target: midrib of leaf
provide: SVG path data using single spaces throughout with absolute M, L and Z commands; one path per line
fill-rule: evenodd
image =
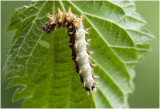
M 85 13 L 80 10 L 76 5 L 73 4 L 75 3 L 73 3 L 69 1 L 68 1 L 71 5 L 77 9 L 80 13 L 84 13 L 83 17 L 84 15 L 84 19 L 85 17 L 86 19 L 92 26 L 99 35 L 101 39 L 102 38 L 108 47 L 109 44 L 108 43 L 103 37 L 92 23 L 85 15 L 86 11 Z M 113 54 L 115 54 L 116 57 L 120 60 L 123 65 L 123 66 L 127 72 L 128 74 L 127 74 L 129 78 L 130 81 L 130 76 L 128 72 L 125 65 L 121 59 L 120 59 L 118 55 L 117 57 L 117 55 L 112 49 Z M 117 85 L 122 93 L 125 95 L 125 89 L 121 89 L 120 86 L 120 84 L 115 82 L 114 80 L 115 85 Z M 101 67 L 99 68 L 103 68 L 99 63 L 92 58 L 91 59 L 99 66 Z M 115 79 L 113 78 L 108 74 L 110 73 L 107 73 L 107 71 L 103 69 L 102 70 L 106 72 L 109 77 L 113 80 Z M 125 99 L 124 97 L 124 101 L 125 103 Z M 109 48 L 111 49 L 113 48 Z M 99 18 L 99 17 L 98 16 L 98 18 Z M 92 57 L 92 56 L 91 55 L 91 57 Z M 106 97 L 106 99 L 107 99 L 107 98 Z
M 66 10 L 64 6 L 62 1 L 59 1 L 59 3 L 61 7 L 63 10 L 63 11 L 67 11 Z M 96 105 L 93 94 L 91 92 L 91 95 L 93 99 L 92 99 L 95 106 L 96 108 Z M 67 107 L 70 107 L 68 102 Z M 72 82 L 72 78 L 70 81 Z M 74 76 L 70 77 L 73 78 L 73 77 Z M 69 95 L 70 97 L 70 92 Z M 69 99 L 69 97 L 67 98 Z M 69 102 L 69 100 L 67 101 Z M 70 87 L 71 87 L 71 86 L 70 85 Z
M 91 97 L 92 96 L 95 107 L 96 107 L 96 104 L 95 99 L 93 93 L 91 93 Z M 105 97 L 106 103 L 107 102 L 108 102 L 107 105 L 109 102 L 109 106 L 107 107 L 113 107 L 108 99 Z M 61 7 L 65 10 L 66 10 L 63 4 L 64 3 L 60 1 L 59 3 Z M 101 93 L 105 96 L 104 93 L 103 94 L 101 90 Z M 99 87 L 98 90 L 100 90 Z M 68 104 L 67 107 L 69 107 Z M 82 13 L 81 10 L 80 12 Z M 72 81 L 72 80 L 71 79 L 71 81 Z M 69 100 L 68 99 L 68 101 L 69 101 Z
M 73 75 L 72 75 L 70 80 L 69 91 L 68 96 L 67 103 L 66 107 L 70 107 L 69 103 L 71 94 L 70 95 L 71 91 L 71 85 L 73 81 L 72 82 L 73 78 Z

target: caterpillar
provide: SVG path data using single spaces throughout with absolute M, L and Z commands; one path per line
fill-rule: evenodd
M 49 34 L 54 30 L 62 26 L 66 26 L 68 29 L 68 34 L 70 37 L 69 46 L 72 50 L 72 58 L 76 65 L 76 72 L 80 75 L 80 79 L 83 84 L 83 87 L 88 91 L 92 91 L 95 89 L 96 89 L 95 75 L 93 73 L 93 66 L 89 58 L 89 52 L 87 48 L 87 40 L 85 37 L 85 33 L 86 35 L 87 31 L 83 25 L 82 18 L 81 16 L 78 16 L 72 13 L 71 8 L 66 12 L 62 12 L 59 7 L 58 10 L 58 14 L 54 15 L 47 14 L 49 15 L 46 16 L 50 19 L 49 20 L 45 25 L 41 27 L 45 32 Z

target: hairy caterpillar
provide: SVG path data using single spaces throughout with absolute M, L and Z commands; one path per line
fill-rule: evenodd
M 64 26 L 66 26 L 68 29 L 68 34 L 70 37 L 69 46 L 72 50 L 72 58 L 76 64 L 76 72 L 78 72 L 80 76 L 81 82 L 83 83 L 83 87 L 88 91 L 92 91 L 96 86 L 95 77 L 93 73 L 93 66 L 89 58 L 89 52 L 86 46 L 87 46 L 87 39 L 85 38 L 86 30 L 83 25 L 82 21 L 82 17 L 76 15 L 71 12 L 71 9 L 68 9 L 70 10 L 66 12 L 62 12 L 59 8 L 58 10 L 58 14 L 54 15 L 48 15 L 49 20 L 45 25 L 41 27 L 46 33 L 50 34 L 52 30 L 54 30 L 59 27 Z

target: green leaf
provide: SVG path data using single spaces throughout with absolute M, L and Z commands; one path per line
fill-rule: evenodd
M 30 6 L 25 6 L 16 10 L 11 19 L 8 27 L 8 31 L 16 29 L 16 33 L 13 39 L 11 48 L 8 55 L 3 71 L 4 80 L 12 78 L 11 82 L 8 84 L 7 88 L 17 85 L 21 85 L 15 92 L 13 96 L 13 101 L 15 101 L 24 98 L 23 107 L 27 108 L 31 107 L 42 108 L 65 108 L 63 107 L 72 108 L 95 108 L 93 107 L 102 108 L 128 107 L 127 97 L 133 91 L 134 87 L 133 82 L 133 78 L 135 74 L 134 68 L 135 64 L 143 59 L 142 53 L 149 51 L 150 47 L 148 41 L 152 39 L 154 36 L 143 27 L 146 23 L 143 19 L 135 10 L 135 4 L 131 1 L 39 1 L 37 2 L 32 2 Z M 67 11 L 70 6 L 72 10 L 76 15 L 81 15 L 83 12 L 83 22 L 86 28 L 90 28 L 89 33 L 86 37 L 92 40 L 87 48 L 95 53 L 91 55 L 91 61 L 97 65 L 94 69 L 94 74 L 100 77 L 96 79 L 97 83 L 97 92 L 93 92 L 88 95 L 84 89 L 79 76 L 75 69 L 75 63 L 71 60 L 72 51 L 68 46 L 69 38 L 67 34 L 67 28 L 65 27 L 57 29 L 49 35 L 43 32 L 40 27 L 45 24 L 48 20 L 46 17 L 47 13 L 56 14 L 59 6 L 63 11 Z

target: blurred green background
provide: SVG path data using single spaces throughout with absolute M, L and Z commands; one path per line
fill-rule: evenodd
M 136 76 L 134 79 L 135 86 L 135 90 L 133 94 L 129 96 L 129 103 L 130 107 L 137 108 L 158 108 L 159 106 L 159 2 L 157 1 L 136 1 L 137 12 L 139 12 L 144 18 L 148 23 L 146 26 L 155 36 L 155 38 L 151 43 L 152 51 L 146 54 L 145 55 L 145 60 L 137 65 L 136 68 Z M 3 68 L 6 58 L 7 53 L 11 45 L 11 41 L 15 32 L 16 31 L 7 32 L 7 27 L 9 23 L 9 21 L 16 8 L 20 7 L 24 5 L 27 5 L 31 2 L 27 1 L 24 2 L 20 1 L 2 1 L 1 4 L 1 69 Z M 19 100 L 19 101 L 13 103 L 11 102 L 12 96 L 13 93 L 16 88 L 17 87 L 10 88 L 9 90 L 5 90 L 5 88 L 7 84 L 7 82 L 1 84 L 1 107 L 4 108 L 16 108 L 21 107 L 23 100 Z

